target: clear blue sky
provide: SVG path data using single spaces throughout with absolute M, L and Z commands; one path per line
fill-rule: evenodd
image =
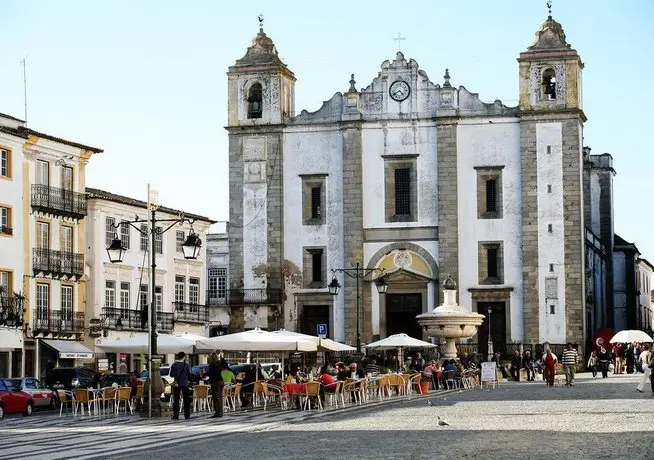
M 29 127 L 106 149 L 89 163 L 86 185 L 144 199 L 148 180 L 159 190 L 160 203 L 224 220 L 228 219 L 227 137 L 226 125 L 226 69 L 242 56 L 257 30 L 257 14 L 264 12 L 266 33 L 273 39 L 283 59 L 296 74 L 296 110 L 316 110 L 337 91 L 347 91 L 350 74 L 355 72 L 358 88 L 368 85 L 385 59 L 393 58 L 398 44 L 392 39 L 399 31 L 406 37 L 401 50 L 420 65 L 435 83 L 441 83 L 445 67 L 449 68 L 454 86 L 462 85 L 489 101 L 499 98 L 508 105 L 517 104 L 518 78 L 516 56 L 533 42 L 534 33 L 547 16 L 545 0 L 371 1 L 220 1 L 118 0 L 107 2 L 74 0 L 1 0 L 0 9 L 0 112 L 23 116 L 22 72 L 19 61 L 27 55 L 28 73 Z M 585 143 L 596 153 L 610 152 L 615 160 L 615 229 L 624 239 L 635 242 L 645 257 L 654 262 L 652 201 L 654 161 L 649 135 L 654 121 L 649 101 L 654 83 L 654 3 L 650 0 L 554 0 L 553 17 L 563 24 L 568 40 L 584 60 L 584 99 L 586 116 Z

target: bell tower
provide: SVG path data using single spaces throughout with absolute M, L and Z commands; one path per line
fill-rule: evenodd
M 266 328 L 273 326 L 281 312 L 281 294 L 283 286 L 283 170 L 284 166 L 283 133 L 285 120 L 293 115 L 295 75 L 282 61 L 273 42 L 263 31 L 263 17 L 259 15 L 259 31 L 244 55 L 228 69 L 228 113 L 230 204 L 229 239 L 230 265 L 230 288 L 255 297 L 262 306 L 252 304 L 252 300 L 232 305 L 229 330 L 234 331 L 257 327 Z
M 583 163 L 583 124 L 586 120 L 582 104 L 582 63 L 579 55 L 567 42 L 562 25 L 553 19 L 551 12 L 551 2 L 548 2 L 549 15 L 536 33 L 535 40 L 519 57 L 521 165 L 523 296 L 524 341 L 534 343 L 573 343 L 578 345 L 581 353 L 585 344 L 584 244 Z

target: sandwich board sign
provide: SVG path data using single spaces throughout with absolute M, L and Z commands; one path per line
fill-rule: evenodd
M 481 370 L 481 384 L 482 388 L 484 384 L 495 386 L 497 382 L 497 370 L 495 362 L 483 362 Z

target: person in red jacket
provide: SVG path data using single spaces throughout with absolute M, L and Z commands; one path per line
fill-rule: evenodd
M 555 354 L 554 355 L 549 348 L 546 353 L 543 357 L 542 361 L 545 367 L 545 381 L 548 386 L 553 386 L 554 382 L 555 372 L 555 366 L 558 360 Z

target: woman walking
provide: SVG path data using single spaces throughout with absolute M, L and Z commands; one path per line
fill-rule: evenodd
M 648 366 L 651 360 L 650 356 L 651 352 L 648 345 L 644 344 L 643 346 L 643 350 L 639 356 L 638 360 L 642 368 L 643 372 L 643 376 L 640 383 L 636 390 L 642 393 L 645 385 L 650 377 L 651 373 L 651 368 Z M 653 384 L 652 384 L 654 389 L 654 382 Z
M 551 387 L 554 385 L 555 371 L 555 366 L 558 360 L 555 354 L 554 355 L 548 347 L 546 354 L 543 356 L 542 361 L 545 367 L 545 374 L 544 372 L 546 384 Z
M 610 353 L 603 347 L 600 347 L 600 351 L 598 355 L 598 358 L 603 378 L 607 378 L 608 374 L 609 363 L 611 359 Z
M 589 358 L 587 365 L 588 369 L 590 369 L 594 378 L 597 376 L 598 364 L 598 359 L 597 354 L 595 350 L 593 350 Z
M 214 409 L 214 414 L 211 418 L 216 418 L 223 417 L 224 402 L 223 397 L 224 382 L 222 372 L 228 366 L 224 359 L 222 351 L 218 352 L 215 351 L 209 355 L 209 367 L 208 372 L 211 388 L 212 398 Z

